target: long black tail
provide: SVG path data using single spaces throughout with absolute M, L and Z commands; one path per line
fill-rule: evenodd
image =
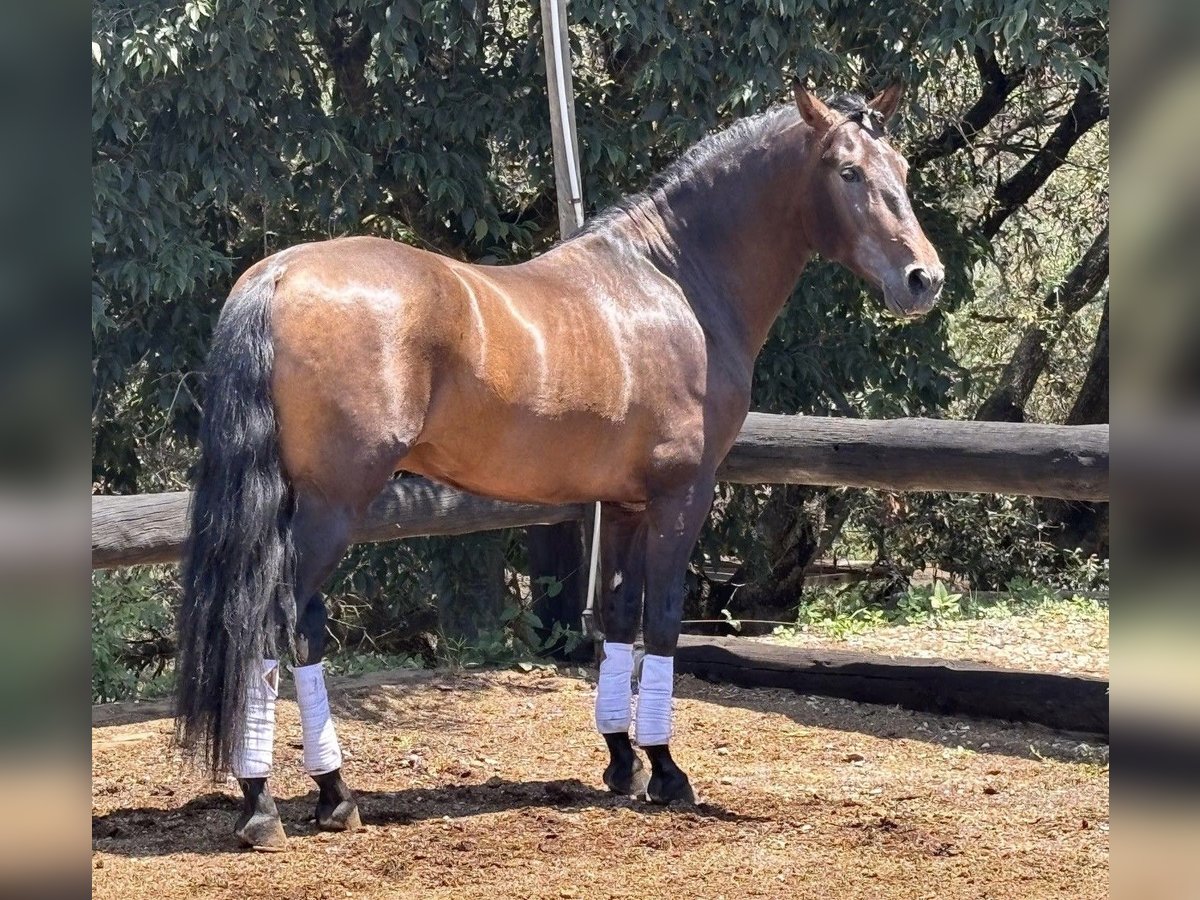
M 241 741 L 248 680 L 261 677 L 263 657 L 277 657 L 280 635 L 293 635 L 296 613 L 293 590 L 295 559 L 291 531 L 294 497 L 281 465 L 275 412 L 269 387 L 274 357 L 269 316 L 276 278 L 269 273 L 252 280 L 229 297 L 215 330 L 207 368 L 207 399 L 200 431 L 201 459 L 191 507 L 190 537 L 184 555 L 176 678 L 176 740 L 185 750 L 200 751 L 215 777 L 226 771 Z

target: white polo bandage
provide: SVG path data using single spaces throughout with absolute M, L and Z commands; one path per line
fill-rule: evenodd
M 342 764 L 342 755 L 330 712 L 322 662 L 312 665 L 293 668 L 302 732 L 304 769 L 309 775 L 314 776 L 328 773 L 340 768 Z
M 636 731 L 636 743 L 642 747 L 668 744 L 672 733 L 673 657 L 669 657 L 647 654 L 642 661 L 637 708 Z
M 278 693 L 279 670 L 277 660 L 264 659 L 260 678 L 253 678 L 247 687 L 244 726 L 242 741 L 231 761 L 231 772 L 237 778 L 268 778 L 271 772 L 275 724 L 275 710 Z
M 602 734 L 628 732 L 632 718 L 632 694 L 631 681 L 633 670 L 633 648 L 631 644 L 604 641 L 604 657 L 600 665 L 595 707 L 595 718 L 598 731 Z

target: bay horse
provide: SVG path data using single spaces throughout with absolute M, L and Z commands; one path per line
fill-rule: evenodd
M 282 823 L 268 789 L 280 651 L 293 656 L 307 770 L 318 786 L 316 821 L 323 830 L 359 828 L 358 806 L 345 782 L 321 666 L 326 641 L 326 607 L 319 590 L 341 557 L 369 503 L 397 472 L 406 470 L 485 497 L 534 503 L 602 502 L 601 622 L 605 641 L 596 699 L 596 723 L 611 755 L 602 779 L 609 789 L 659 802 L 695 802 L 689 779 L 671 757 L 673 657 L 680 631 L 686 565 L 713 498 L 715 474 L 748 414 L 754 358 L 813 254 L 839 262 L 881 290 L 885 307 L 900 317 L 921 316 L 935 306 L 944 270 L 914 214 L 906 190 L 907 164 L 884 134 L 902 96 L 896 84 L 871 99 L 845 94 L 826 103 L 797 85 L 792 103 L 744 120 L 701 141 L 648 185 L 542 256 L 514 266 L 479 267 L 384 239 L 355 237 L 295 246 L 257 263 L 240 277 L 222 311 L 212 339 L 189 543 L 185 554 L 177 674 L 177 742 L 203 754 L 214 775 L 233 772 L 245 801 L 234 831 L 245 844 L 268 850 L 284 846 Z M 640 625 L 645 648 L 635 723 L 631 695 L 632 649 Z

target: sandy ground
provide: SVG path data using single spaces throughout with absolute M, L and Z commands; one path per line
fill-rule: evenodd
M 599 782 L 606 755 L 591 723 L 592 684 L 585 678 L 535 672 L 397 675 L 402 684 L 351 683 L 331 691 L 346 757 L 346 778 L 359 795 L 367 828 L 355 834 L 318 834 L 310 819 L 316 794 L 299 767 L 299 729 L 294 702 L 280 702 L 273 785 L 291 841 L 285 854 L 261 854 L 239 849 L 231 834 L 238 803 L 234 784 L 214 785 L 186 767 L 170 748 L 168 720 L 135 721 L 93 728 L 93 887 L 100 898 L 334 898 L 338 897 L 473 898 L 975 898 L 1106 897 L 1108 892 L 1108 749 L 1035 728 L 940 717 L 775 691 L 751 691 L 679 679 L 675 755 L 691 776 L 703 802 L 695 809 L 664 809 L 606 793 Z
M 1109 677 L 1109 621 L 1107 609 L 1083 614 L 1066 603 L 1051 605 L 1034 613 L 994 619 L 974 619 L 933 624 L 884 626 L 865 633 L 833 637 L 815 630 L 791 632 L 786 638 L 771 637 L 766 640 L 796 647 L 846 649 L 887 655 L 972 661 L 1009 668 L 1061 674 Z

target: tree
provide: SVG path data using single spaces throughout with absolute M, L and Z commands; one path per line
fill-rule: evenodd
M 1021 422 L 1025 420 L 1025 406 L 1039 378 L 1048 364 L 1054 344 L 1070 319 L 1096 297 L 1108 278 L 1109 262 L 1109 228 L 1106 222 L 1087 250 L 1064 280 L 1046 295 L 1042 305 L 1052 320 L 1047 324 L 1032 323 L 1026 330 L 993 391 L 975 415 L 977 420 Z
M 180 487 L 186 482 L 203 390 L 198 374 L 216 314 L 235 277 L 257 259 L 294 243 L 350 233 L 372 233 L 486 263 L 520 260 L 542 251 L 557 233 L 537 6 L 457 0 L 187 0 L 174 6 L 130 0 L 97 0 L 93 8 L 93 480 L 97 490 L 128 492 Z M 635 189 L 707 131 L 786 99 L 792 78 L 805 78 L 823 90 L 870 90 L 900 78 L 908 90 L 894 141 L 912 158 L 914 205 L 949 269 L 945 308 L 920 325 L 898 325 L 886 319 L 858 281 L 828 266 L 812 266 L 765 346 L 754 376 L 754 405 L 767 411 L 878 415 L 950 413 L 989 380 L 976 349 L 994 333 L 956 334 L 961 311 L 1013 295 L 998 279 L 1059 277 L 1085 249 L 1087 212 L 1054 193 L 1065 183 L 1107 186 L 1107 175 L 1075 164 L 1103 129 L 1107 111 L 1107 3 L 1090 0 L 998 0 L 969 4 L 789 0 L 768 4 L 575 0 L 570 11 L 585 196 L 594 210 Z M 773 499 L 766 490 L 725 489 L 696 563 L 702 567 L 725 555 L 767 566 L 755 525 Z M 408 552 L 376 547 L 356 550 L 341 571 L 342 585 L 369 568 L 377 573 L 370 601 L 391 610 L 396 591 L 433 603 L 429 578 L 407 578 L 403 567 L 428 568 Z M 828 545 L 839 521 L 856 525 L 874 502 L 857 495 L 835 500 L 823 494 L 816 547 Z M 1046 229 L 1057 228 L 1054 259 L 1026 251 L 1047 245 Z M 807 533 L 798 519 L 779 527 L 779 535 Z M 421 554 L 445 554 L 444 545 L 422 544 Z M 511 541 L 504 539 L 510 567 L 520 558 Z M 786 510 L 816 509 L 792 496 Z

